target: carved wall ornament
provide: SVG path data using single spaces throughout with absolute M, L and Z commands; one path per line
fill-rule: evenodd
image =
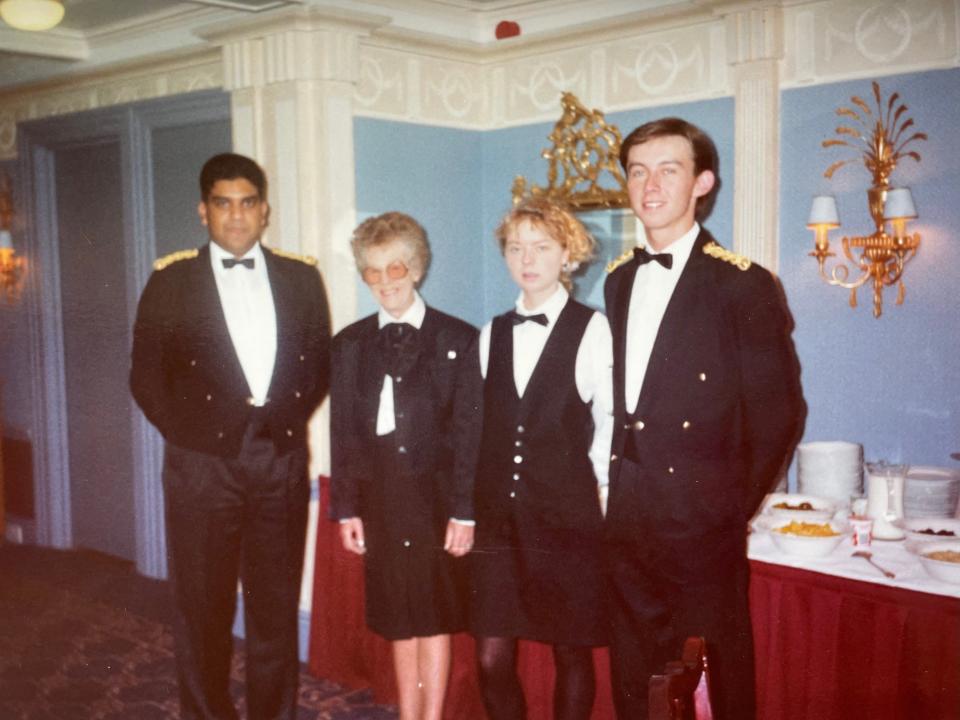
M 553 146 L 543 150 L 541 156 L 548 161 L 547 186 L 531 185 L 528 190 L 526 178 L 519 176 L 515 178 L 512 189 L 513 202 L 517 205 L 524 196 L 542 197 L 563 203 L 576 210 L 589 210 L 630 207 L 625 178 L 619 166 L 620 132 L 616 126 L 607 124 L 603 112 L 596 109 L 587 110 L 571 92 L 563 92 L 561 98 L 562 114 L 548 138 Z

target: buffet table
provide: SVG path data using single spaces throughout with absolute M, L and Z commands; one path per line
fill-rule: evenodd
M 750 539 L 751 577 L 750 599 L 757 661 L 758 718 L 762 719 L 831 720 L 866 717 L 871 720 L 934 719 L 960 719 L 960 587 L 929 578 L 916 559 L 905 550 L 902 542 L 873 542 L 874 560 L 898 576 L 890 580 L 862 559 L 851 558 L 853 548 L 845 542 L 829 557 L 821 559 L 793 559 L 778 553 L 767 535 L 757 534 Z
M 846 718 L 952 720 L 960 717 L 960 587 L 928 578 L 917 561 L 904 550 L 903 543 L 873 543 L 875 559 L 898 575 L 891 581 L 863 560 L 849 557 L 853 548 L 845 543 L 824 559 L 793 559 L 778 552 L 766 534 L 751 535 L 749 552 L 752 570 L 750 597 L 756 646 L 759 720 L 825 720 Z M 337 525 L 326 519 L 328 487 L 322 479 L 322 510 L 317 537 L 309 665 L 312 674 L 355 688 L 371 687 L 379 702 L 396 702 L 390 645 L 364 628 L 362 559 L 341 549 Z M 472 639 L 466 634 L 454 638 L 454 662 L 444 717 L 458 720 L 484 718 L 476 683 Z M 552 655 L 549 647 L 525 641 L 521 645 L 519 668 L 526 692 L 530 720 L 551 719 Z M 598 691 L 593 720 L 613 718 L 606 651 L 595 651 Z

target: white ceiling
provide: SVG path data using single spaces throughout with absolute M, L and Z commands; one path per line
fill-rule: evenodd
M 13 30 L 0 21 L 0 90 L 181 49 L 202 44 L 192 29 L 261 12 L 268 14 L 296 5 L 351 9 L 391 17 L 393 26 L 421 31 L 425 28 L 451 39 L 474 43 L 494 42 L 494 28 L 500 20 L 518 20 L 525 35 L 547 32 L 602 19 L 657 10 L 667 6 L 709 5 L 714 0 L 63 0 L 67 12 L 60 26 L 39 34 Z

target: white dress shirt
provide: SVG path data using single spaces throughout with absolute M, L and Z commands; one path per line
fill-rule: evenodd
M 629 303 L 627 324 L 624 390 L 627 411 L 631 413 L 636 409 L 654 344 L 666 309 L 700 230 L 699 224 L 695 222 L 690 230 L 663 250 L 673 255 L 671 268 L 667 269 L 658 262 L 652 261 L 637 267 Z
M 394 402 L 393 379 L 388 372 L 384 377 L 379 400 L 376 430 L 378 436 L 386 435 L 396 430 L 395 406 Z M 381 307 L 377 315 L 379 329 L 390 323 L 407 323 L 420 330 L 425 316 L 426 306 L 418 292 L 414 291 L 414 300 L 412 304 L 400 317 L 396 318 Z
M 239 264 L 227 270 L 221 261 L 234 256 L 212 241 L 210 245 L 210 257 L 217 289 L 230 337 L 251 393 L 254 405 L 261 406 L 266 404 L 276 358 L 277 344 L 277 328 L 274 302 L 262 248 L 258 242 L 241 259 L 253 259 L 255 265 L 251 270 Z
M 605 489 L 608 483 L 609 454 L 612 438 L 612 340 L 608 322 L 603 314 L 595 311 L 586 328 L 577 352 L 575 367 L 575 380 L 578 393 L 584 403 L 590 403 L 595 428 L 589 454 L 599 486 Z M 516 312 L 525 315 L 544 313 L 549 321 L 546 327 L 534 322 L 524 322 L 513 327 L 513 372 L 518 395 L 522 397 L 549 336 L 570 296 L 564 286 L 558 286 L 557 291 L 539 307 L 530 310 L 523 305 L 522 296 L 516 301 Z M 481 329 L 479 344 L 481 370 L 485 379 L 487 373 L 490 345 L 491 321 Z

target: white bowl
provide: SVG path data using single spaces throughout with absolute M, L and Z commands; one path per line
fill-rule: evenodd
M 929 557 L 930 553 L 938 551 L 949 551 L 960 553 L 960 540 L 940 541 L 913 545 L 912 549 L 918 556 L 923 567 L 931 576 L 944 582 L 960 584 L 960 562 L 953 562 L 942 560 L 937 560 Z
M 922 543 L 938 541 L 960 540 L 960 519 L 954 518 L 910 518 L 897 520 L 893 524 L 902 529 L 911 541 Z M 951 535 L 937 535 L 936 531 L 944 531 L 954 533 Z M 923 530 L 931 530 L 934 532 L 919 532 Z
M 849 525 L 843 521 L 834 520 L 829 523 L 837 534 L 830 536 L 804 536 L 779 532 L 779 528 L 789 524 L 790 520 L 783 520 L 770 529 L 770 536 L 775 546 L 782 552 L 792 555 L 807 557 L 823 557 L 832 553 L 842 542 L 850 537 Z
M 803 494 L 774 494 L 769 496 L 763 511 L 769 513 L 771 517 L 810 522 L 823 522 L 832 518 L 836 512 L 837 506 L 835 502 L 829 499 L 813 495 Z M 794 509 L 803 503 L 808 503 L 814 509 L 808 510 Z M 787 504 L 793 509 L 775 507 L 780 504 Z

